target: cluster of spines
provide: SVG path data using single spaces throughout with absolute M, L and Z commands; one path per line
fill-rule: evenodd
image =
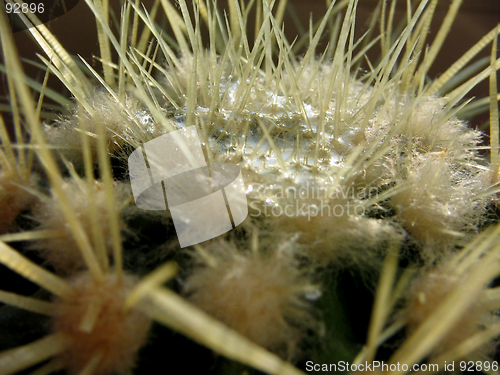
M 368 209 L 387 203 L 397 213 L 386 222 L 373 218 L 320 218 L 310 221 L 296 213 L 290 220 L 296 227 L 289 237 L 299 236 L 296 254 L 305 254 L 313 264 L 325 265 L 363 257 L 363 243 L 357 249 L 350 237 L 342 238 L 350 229 L 353 237 L 361 233 L 378 258 L 390 253 L 381 250 L 399 243 L 403 227 L 431 260 L 448 257 L 448 252 L 461 244 L 456 238 L 476 231 L 489 196 L 484 190 L 492 174 L 475 161 L 477 134 L 453 119 L 455 105 L 472 85 L 468 82 L 454 90 L 443 108 L 436 110 L 432 96 L 444 81 L 426 88 L 423 84 L 425 75 L 447 33 L 444 26 L 431 46 L 428 57 L 419 65 L 415 57 L 423 50 L 424 38 L 418 39 L 418 35 L 426 35 L 434 8 L 421 2 L 397 42 L 391 46 L 387 34 L 381 37 L 383 57 L 362 82 L 351 76 L 350 66 L 354 66 L 363 54 L 354 55 L 354 42 L 351 27 L 354 21 L 356 1 L 347 2 L 344 23 L 339 24 L 339 41 L 316 61 L 316 47 L 331 17 L 343 9 L 332 4 L 310 39 L 310 45 L 301 61 L 296 59 L 279 26 L 285 2 L 281 1 L 275 18 L 268 2 L 259 3 L 262 21 L 257 27 L 255 44 L 250 48 L 242 21 L 247 10 L 230 1 L 230 29 L 226 28 L 215 8 L 198 1 L 194 25 L 185 0 L 179 2 L 181 15 L 167 2 L 164 7 L 175 34 L 182 59 L 178 58 L 145 13 L 129 2 L 125 8 L 123 23 L 134 11 L 146 24 L 144 35 L 152 32 L 167 61 L 167 69 L 159 67 L 144 44 L 128 56 L 124 43 L 128 31 L 123 27 L 120 42 L 113 35 L 100 3 L 88 2 L 98 19 L 104 69 L 104 79 L 94 72 L 106 94 L 91 95 L 89 81 L 50 34 L 44 33 L 42 25 L 32 31 L 54 63 L 47 62 L 67 83 L 79 104 L 76 114 L 59 123 L 56 136 L 67 141 L 73 136 L 76 150 L 82 149 L 82 162 L 89 186 L 93 184 L 92 159 L 99 160 L 107 197 L 116 199 L 106 153 L 114 153 L 126 144 L 134 147 L 160 133 L 195 123 L 204 137 L 208 160 L 245 161 L 246 174 L 265 186 L 294 179 L 293 168 L 305 170 L 309 180 L 329 184 L 344 181 L 344 188 L 355 186 L 395 187 L 379 197 L 370 197 L 359 202 Z M 76 209 L 70 204 L 57 166 L 42 137 L 36 116 L 27 118 L 41 159 L 83 259 L 95 279 L 112 269 L 108 263 L 111 259 L 117 272 L 121 272 L 121 252 L 116 204 L 107 202 L 106 209 L 112 222 L 110 253 L 98 251 L 101 241 L 86 231 Z M 234 267 L 261 261 L 260 255 L 245 255 L 230 244 L 221 244 L 224 255 L 211 265 L 206 264 L 188 278 L 195 286 L 185 294 L 192 297 L 210 291 L 231 267 L 218 272 L 218 264 L 228 262 Z M 160 288 L 154 274 L 130 292 L 131 296 L 143 293 L 168 312 L 167 301 L 179 301 Z M 474 286 L 481 291 L 499 270 L 491 269 L 476 254 L 464 258 L 486 272 Z M 178 321 L 151 308 L 150 315 L 192 336 L 194 327 L 182 328 Z M 208 54 L 203 51 L 200 33 L 200 17 L 207 22 L 213 47 Z M 280 143 L 288 135 L 295 137 L 293 163 L 285 159 Z M 419 345 L 417 354 L 409 355 L 405 345 L 393 356 L 411 362 L 431 347 Z M 238 324 L 233 318 L 217 314 L 224 307 L 202 306 L 238 331 Z M 116 79 L 111 68 L 110 42 L 121 56 Z M 231 350 L 199 333 L 197 340 L 228 354 Z M 381 333 L 380 320 L 369 338 L 369 347 L 372 353 Z M 249 155 L 243 152 L 252 133 L 261 138 Z M 95 353 L 87 361 L 88 371 L 97 371 L 101 358 Z M 330 152 L 338 153 L 343 162 L 333 167 L 325 163 Z M 473 78 L 495 77 L 495 60 L 492 54 L 491 67 Z M 276 268 L 286 279 L 296 265 L 284 265 L 278 261 Z M 165 77 L 167 84 L 159 83 L 147 68 L 157 68 Z M 404 323 L 422 325 L 434 316 L 412 320 L 410 310 Z M 255 365 L 263 352 L 248 360 L 241 353 L 228 355 Z M 259 158 L 271 160 L 261 171 L 250 163 Z M 271 223 L 281 232 L 286 232 L 290 223 L 278 221 Z M 271 253 L 262 267 L 272 266 L 279 255 Z M 131 82 L 137 85 L 132 99 L 125 96 Z M 247 332 L 242 332 L 264 346 L 267 341 Z M 312 100 L 318 100 L 317 113 L 308 111 Z M 455 15 L 460 1 L 454 1 L 448 17 Z M 11 66 L 9 74 L 19 78 L 21 73 Z M 456 257 L 460 258 L 472 250 L 466 246 Z M 130 305 L 139 299 L 131 297 L 120 303 Z M 110 108 L 117 111 L 117 122 L 109 116 Z M 419 119 L 419 111 L 430 114 L 431 118 Z M 465 65 L 471 58 L 469 54 L 457 63 Z M 65 347 L 65 342 L 52 338 L 59 348 Z M 21 107 L 29 108 L 29 100 L 24 96 Z M 14 96 L 25 89 L 20 86 L 11 91 Z M 308 150 L 300 140 L 311 138 Z M 150 117 L 145 123 L 140 115 L 149 112 Z M 479 255 L 496 252 L 492 246 Z M 283 125 L 274 118 L 279 110 Z M 431 191 L 423 200 L 421 189 Z M 458 286 L 451 285 L 451 293 L 457 294 Z M 331 64 L 325 64 L 326 55 L 333 58 Z M 343 228 L 337 236 L 331 227 Z M 263 109 L 267 116 L 261 117 L 255 114 Z M 444 331 L 434 335 L 446 340 Z M 166 104 L 160 104 L 159 97 L 166 98 Z M 75 76 L 84 77 L 76 84 Z M 439 241 L 452 243 L 443 247 Z M 102 97 L 104 105 L 95 102 Z M 286 101 L 284 109 L 277 104 Z M 158 97 L 152 87 L 162 93 Z M 281 346 L 273 342 L 270 348 Z
M 51 184 L 50 198 L 32 190 L 41 201 L 37 207 L 32 206 L 34 218 L 42 223 L 38 231 L 21 233 L 13 237 L 34 240 L 33 248 L 42 249 L 50 265 L 62 276 L 57 276 L 30 261 L 2 241 L 0 258 L 3 264 L 56 295 L 53 303 L 6 292 L 1 295 L 3 301 L 18 307 L 50 316 L 52 333 L 40 340 L 5 352 L 0 356 L 0 374 L 13 373 L 54 357 L 49 363 L 37 369 L 35 373 L 48 373 L 63 368 L 70 373 L 108 374 L 129 372 L 133 366 L 137 352 L 146 340 L 150 319 L 155 319 L 228 356 L 271 373 L 281 372 L 298 373 L 293 367 L 209 317 L 161 285 L 175 274 L 175 267 L 168 263 L 138 283 L 123 270 L 123 254 L 119 213 L 127 198 L 113 180 L 111 165 L 108 154 L 112 149 L 108 140 L 116 135 L 116 129 L 107 130 L 102 126 L 88 128 L 88 121 L 101 109 L 100 103 L 90 106 L 82 100 L 81 106 L 87 109 L 88 116 L 77 115 L 73 120 L 80 136 L 81 163 L 78 167 L 84 174 L 83 178 L 78 176 L 68 163 L 58 162 L 42 134 L 42 127 L 30 99 L 5 18 L 1 19 L 0 24 L 8 74 L 14 82 L 10 95 L 19 99 L 38 159 Z M 41 42 L 53 56 L 63 74 L 75 74 L 66 65 L 67 52 L 53 47 L 58 43 L 42 25 L 33 30 Z M 230 339 L 237 347 L 225 347 L 217 338 L 223 336 Z M 119 144 L 123 137 L 119 134 L 110 144 Z M 97 166 L 101 180 L 95 181 L 94 171 Z M 205 330 L 195 329 L 200 323 Z M 89 139 L 88 134 L 94 135 L 96 139 Z M 85 89 L 73 87 L 75 92 Z M 70 259 L 63 259 L 58 253 Z

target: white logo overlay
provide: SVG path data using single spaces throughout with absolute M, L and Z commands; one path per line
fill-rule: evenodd
M 229 231 L 241 223 L 249 215 L 245 187 L 240 168 L 236 165 L 225 163 L 207 165 L 195 126 L 190 126 L 183 129 L 171 132 L 151 140 L 131 153 L 128 159 L 128 164 L 132 189 L 136 205 L 144 210 L 170 210 L 178 238 L 182 248 L 199 243 L 218 236 Z

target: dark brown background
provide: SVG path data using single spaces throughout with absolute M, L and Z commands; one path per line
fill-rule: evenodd
M 445 43 L 431 71 L 431 75 L 436 76 L 443 71 L 469 48 L 500 22 L 500 0 L 464 0 L 461 10 Z M 70 54 L 79 54 L 99 69 L 99 64 L 92 59 L 92 55 L 99 55 L 99 50 L 95 28 L 95 20 L 84 0 L 80 0 L 76 7 L 65 15 L 46 24 L 57 37 Z M 290 0 L 289 1 L 298 13 L 303 23 L 307 27 L 310 15 L 315 20 L 320 19 L 326 8 L 325 1 Z M 29 31 L 15 32 L 15 39 L 22 56 L 33 59 L 37 59 L 36 54 L 42 52 L 31 40 Z M 360 37 L 366 28 L 369 16 L 376 4 L 377 0 L 359 0 L 357 25 Z M 435 21 L 432 25 L 430 39 L 435 35 L 451 1 L 447 0 L 441 0 L 435 15 Z M 290 40 L 297 34 L 289 17 L 285 19 L 286 31 Z M 477 96 L 488 96 L 488 86 L 485 82 L 479 89 L 475 90 L 473 94 Z M 399 17 L 405 17 L 405 0 L 398 0 Z M 118 13 L 121 1 L 117 0 L 110 1 Z M 33 76 L 39 75 L 39 79 L 43 79 L 43 73 L 30 70 L 29 74 Z M 149 10 L 153 0 L 148 0 L 143 2 Z M 485 120 L 484 116 L 475 120 L 477 125 Z M 53 80 L 50 85 L 57 88 L 58 82 Z M 483 56 L 491 53 L 488 48 L 483 52 Z M 218 1 L 221 6 L 228 2 Z M 64 89 L 59 85 L 60 90 Z

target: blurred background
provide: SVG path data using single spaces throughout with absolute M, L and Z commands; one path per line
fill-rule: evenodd
M 436 61 L 431 69 L 431 76 L 436 77 L 467 51 L 472 46 L 500 22 L 500 0 L 464 0 L 458 16 L 448 37 Z M 100 53 L 96 35 L 95 19 L 84 0 L 80 0 L 75 7 L 62 16 L 47 23 L 48 27 L 70 54 L 79 55 L 92 65 L 99 71 L 101 67 L 99 62 L 92 57 Z M 327 0 L 289 0 L 289 8 L 286 13 L 285 20 L 285 31 L 290 41 L 300 32 L 300 23 L 306 31 L 311 18 L 314 22 L 321 19 L 327 6 Z M 29 32 L 25 30 L 14 33 L 16 43 L 22 56 L 28 59 L 38 60 L 36 53 L 43 53 L 33 41 Z M 367 30 L 369 19 L 379 0 L 359 0 L 357 19 L 357 38 Z M 432 41 L 452 1 L 441 0 L 437 8 L 428 39 Z M 401 18 L 406 17 L 406 0 L 397 0 L 396 24 Z M 488 83 L 484 82 L 471 93 L 472 96 L 483 97 L 488 95 Z M 30 76 L 41 81 L 45 73 L 26 65 L 26 70 Z M 487 114 L 471 119 L 471 125 L 475 127 L 485 123 L 488 118 Z M 48 85 L 62 93 L 67 92 L 53 76 Z M 118 0 L 109 0 L 116 14 L 119 14 L 122 1 Z M 157 15 L 157 22 L 168 30 L 168 24 Z M 150 10 L 154 0 L 144 0 L 143 5 Z M 484 50 L 480 56 L 488 56 L 491 52 L 491 47 Z M 220 8 L 227 8 L 227 1 L 218 1 Z M 3 79 L 3 98 L 5 103 L 5 79 Z M 377 29 L 374 35 L 379 34 Z M 390 6 L 389 0 L 386 6 Z

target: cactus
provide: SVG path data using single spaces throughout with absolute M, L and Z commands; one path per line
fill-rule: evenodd
M 156 1 L 150 12 L 133 1 L 124 2 L 118 24 L 114 25 L 107 0 L 84 0 L 95 15 L 101 53 L 102 71 L 71 56 L 33 12 L 19 17 L 44 52 L 47 75 L 55 75 L 73 95 L 72 104 L 43 84 L 26 78 L 3 10 L 0 19 L 0 32 L 16 141 L 9 139 L 7 123 L 0 122 L 0 182 L 0 261 L 11 284 L 2 285 L 0 315 L 0 374 L 140 374 L 155 371 L 169 358 L 184 372 L 223 374 L 259 373 L 282 374 L 329 371 L 408 373 L 423 365 L 440 371 L 455 360 L 457 369 L 497 370 L 495 341 L 500 333 L 497 313 L 500 297 L 495 283 L 500 273 L 497 214 L 499 160 L 498 149 L 497 33 L 497 26 L 434 81 L 427 76 L 462 2 L 454 0 L 435 39 L 428 45 L 426 39 L 438 0 L 423 0 L 408 6 L 407 17 L 395 33 L 394 2 L 379 1 L 368 33 L 358 40 L 354 35 L 357 1 L 329 2 L 323 17 L 298 40 L 288 40 L 282 27 L 287 1 L 229 2 L 226 14 L 212 1 Z M 245 221 L 229 232 L 198 244 L 181 249 L 170 211 L 145 211 L 135 204 L 126 163 L 132 151 L 159 136 L 194 125 L 207 163 L 234 163 L 242 171 L 249 213 Z M 490 110 L 490 146 L 483 146 L 483 132 L 471 128 L 464 118 L 479 108 Z M 476 54 L 491 44 L 491 56 L 482 71 L 467 73 Z M 491 96 L 473 101 L 466 100 L 471 89 L 488 78 Z M 50 122 L 40 120 L 54 114 L 43 108 L 46 101 L 69 107 Z M 154 20 L 165 17 L 173 33 L 168 36 Z M 379 45 L 381 56 L 373 63 L 366 54 Z M 381 35 L 373 36 L 379 14 Z M 367 367 L 376 359 L 386 367 Z M 320 42 L 326 38 L 331 42 L 321 51 Z M 249 26 L 255 14 L 255 30 Z

